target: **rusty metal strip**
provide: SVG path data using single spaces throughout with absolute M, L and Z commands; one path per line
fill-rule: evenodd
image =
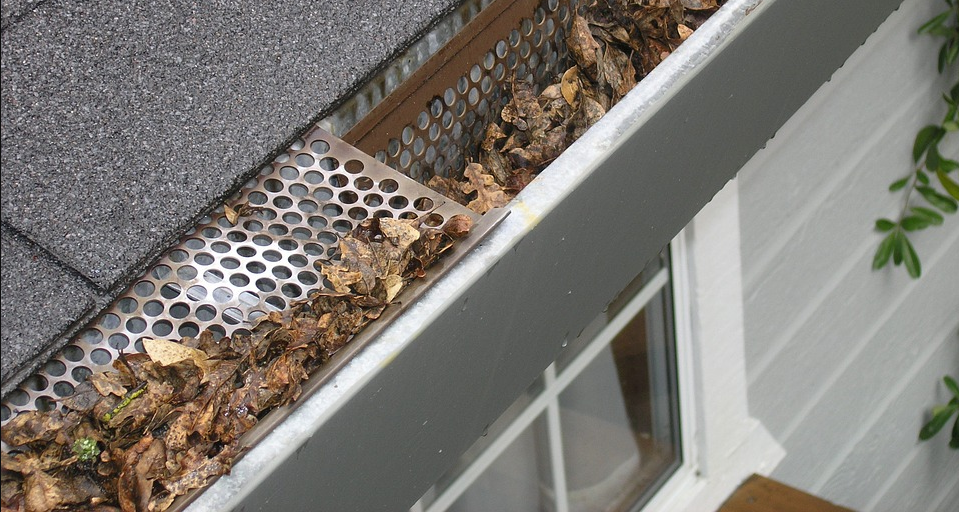
M 461 172 L 465 162 L 475 156 L 475 149 L 488 123 L 497 115 L 504 99 L 502 92 L 508 81 L 530 79 L 542 86 L 548 85 L 556 75 L 564 69 L 567 58 L 565 35 L 576 2 L 567 0 L 497 0 L 482 11 L 459 33 L 364 118 L 343 136 L 344 140 L 418 181 L 425 182 L 434 174 L 445 176 Z

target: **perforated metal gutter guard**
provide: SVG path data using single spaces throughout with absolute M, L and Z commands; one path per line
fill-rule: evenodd
M 589 321 L 662 248 L 899 4 L 899 0 L 803 0 L 731 0 L 541 175 L 509 205 L 510 215 L 467 255 L 285 419 L 276 425 L 234 468 L 190 504 L 190 510 L 402 510 L 408 508 L 561 351 L 566 339 L 575 337 Z

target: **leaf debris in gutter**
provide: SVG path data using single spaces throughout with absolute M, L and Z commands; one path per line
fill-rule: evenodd
M 143 339 L 145 354 L 121 354 L 113 363 L 115 371 L 94 373 L 61 403 L 65 410 L 20 412 L 3 428 L 2 439 L 12 450 L 2 454 L 2 510 L 33 511 L 84 508 L 103 511 L 163 511 L 179 496 L 206 485 L 211 478 L 227 473 L 243 448 L 241 437 L 270 411 L 296 400 L 302 393 L 301 383 L 369 323 L 376 320 L 410 281 L 425 276 L 427 268 L 454 244 L 454 239 L 468 235 L 472 222 L 468 216 L 452 216 L 442 230 L 424 226 L 416 219 L 370 218 L 338 242 L 340 259 L 320 268 L 333 286 L 332 291 L 318 293 L 283 312 L 275 311 L 259 319 L 250 332 L 217 339 L 210 330 L 183 340 Z
M 339 242 L 339 261 L 320 269 L 334 289 L 259 319 L 250 334 L 218 339 L 209 331 L 181 340 L 144 340 L 145 354 L 122 355 L 113 363 L 116 371 L 93 374 L 62 402 L 64 411 L 20 413 L 4 427 L 1 438 L 12 450 L 2 454 L 2 508 L 31 511 L 85 508 L 93 510 L 158 511 L 167 509 L 177 497 L 207 484 L 212 478 L 227 473 L 243 449 L 241 437 L 269 412 L 299 398 L 303 381 L 368 324 L 377 318 L 410 280 L 427 275 L 425 270 L 471 228 L 470 218 L 456 215 L 440 230 L 421 226 L 416 220 L 368 219 Z M 576 15 L 566 40 L 574 62 L 555 83 L 538 92 L 528 81 L 512 80 L 500 120 L 488 125 L 475 162 L 469 164 L 459 179 L 434 177 L 427 185 L 479 213 L 502 207 L 717 10 L 723 0 L 647 0 L 628 2 L 612 0 L 592 2 L 582 16 Z M 231 224 L 254 211 L 246 204 L 224 210 Z
M 556 81 L 537 94 L 535 85 L 525 80 L 512 79 L 504 93 L 509 99 L 497 119 L 488 125 L 475 162 L 469 163 L 459 176 L 446 177 L 434 175 L 426 184 L 435 190 L 481 214 L 505 205 L 541 171 L 603 116 L 614 105 L 697 29 L 723 4 L 725 0 L 593 0 L 582 15 L 575 14 L 565 40 L 573 63 Z

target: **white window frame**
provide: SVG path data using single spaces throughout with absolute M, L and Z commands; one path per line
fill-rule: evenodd
M 641 510 L 645 512 L 660 512 L 716 510 L 748 476 L 754 473 L 767 475 L 785 456 L 785 451 L 759 421 L 749 415 L 743 331 L 742 286 L 739 227 L 738 182 L 733 178 L 672 242 L 673 291 L 683 460 L 682 465 Z
M 769 472 L 786 454 L 758 421 L 748 415 L 742 320 L 742 292 L 739 243 L 738 186 L 735 178 L 675 237 L 670 246 L 671 269 L 660 269 L 627 304 L 622 311 L 599 332 L 558 376 L 554 362 L 544 372 L 544 388 L 491 444 L 427 506 L 415 505 L 412 512 L 441 512 L 447 510 L 526 429 L 545 412 L 549 436 L 548 441 L 553 479 L 559 497 L 566 497 L 565 472 L 560 434 L 558 396 L 628 322 L 666 286 L 671 286 L 677 372 L 682 463 L 641 509 L 645 512 L 717 509 L 740 482 L 755 472 Z M 556 501 L 557 512 L 567 512 L 570 506 L 563 498 Z

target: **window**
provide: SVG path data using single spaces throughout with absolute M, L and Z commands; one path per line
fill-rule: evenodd
M 668 253 L 664 252 L 636 277 L 561 354 L 461 458 L 459 464 L 432 487 L 411 510 L 415 512 L 513 510 L 582 511 L 638 509 L 681 463 L 676 368 Z

